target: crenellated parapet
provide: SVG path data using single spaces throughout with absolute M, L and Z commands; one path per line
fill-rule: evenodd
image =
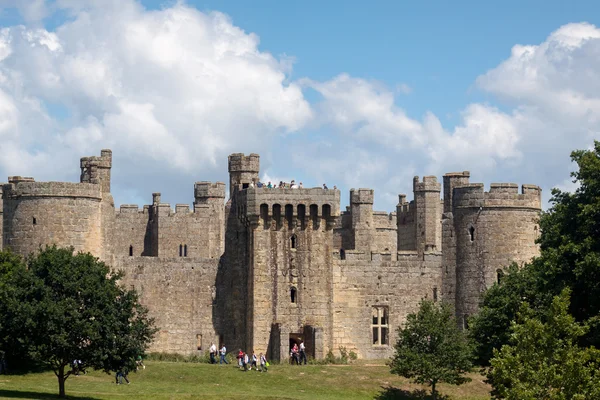
M 453 206 L 455 209 L 460 208 L 468 208 L 481 207 L 486 208 L 491 207 L 508 208 L 541 209 L 541 188 L 538 186 L 525 184 L 521 186 L 521 191 L 519 191 L 519 186 L 514 183 L 492 183 L 488 192 L 485 192 L 483 183 L 475 183 L 460 187 L 454 188 L 453 195 Z
M 14 200 L 28 198 L 85 198 L 89 199 L 102 200 L 102 194 L 101 189 L 98 185 L 86 183 L 58 182 L 35 182 L 34 178 L 29 177 L 11 176 L 8 184 L 3 184 L 3 195 L 5 199 L 12 199 Z
M 221 182 L 215 182 L 215 183 L 204 181 L 196 182 L 194 186 L 194 192 L 195 204 L 214 204 L 223 205 L 225 197 L 225 183 Z

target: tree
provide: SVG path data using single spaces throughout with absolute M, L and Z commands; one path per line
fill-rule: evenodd
M 422 300 L 418 313 L 408 315 L 404 328 L 400 327 L 398 331 L 398 341 L 395 347 L 395 354 L 390 363 L 391 372 L 414 380 L 414 382 L 431 386 L 433 399 L 435 400 L 437 395 L 436 386 L 439 381 L 458 385 L 471 380 L 463 375 L 472 368 L 472 350 L 467 338 L 458 327 L 450 307 L 444 303 L 440 306 L 429 300 Z
M 573 151 L 570 158 L 578 165 L 578 170 L 570 174 L 578 187 L 572 194 L 553 188 L 550 209 L 542 214 L 540 220 L 540 256 L 523 266 L 522 270 L 514 269 L 497 285 L 488 290 L 484 295 L 479 315 L 473 319 L 470 330 L 477 343 L 479 359 L 482 364 L 488 364 L 493 348 L 499 348 L 508 342 L 510 322 L 515 319 L 519 308 L 519 298 L 527 303 L 536 315 L 541 316 L 548 310 L 554 296 L 559 295 L 563 289 L 570 288 L 576 295 L 570 305 L 570 312 L 578 322 L 585 322 L 589 327 L 587 334 L 579 338 L 580 344 L 600 346 L 600 143 L 595 141 L 593 149 Z
M 494 356 L 491 360 L 491 367 L 488 372 L 488 381 L 493 387 L 492 396 L 498 399 L 517 400 L 544 399 L 551 400 L 600 398 L 600 374 L 598 370 L 600 363 L 600 351 L 594 348 L 580 348 L 576 341 L 585 334 L 588 328 L 585 324 L 578 324 L 568 312 L 570 290 L 566 289 L 558 296 L 554 297 L 544 321 L 539 318 L 527 304 L 523 303 L 519 316 L 520 322 L 512 322 L 510 344 L 502 346 L 501 350 L 494 349 Z
M 13 272 L 3 274 L 5 284 L 0 295 L 0 299 L 9 292 L 15 300 L 2 306 L 7 321 L 0 326 L 0 346 L 4 348 L 8 345 L 17 343 L 21 348 L 25 349 L 32 360 L 44 363 L 56 373 L 59 386 L 59 396 L 65 397 L 65 382 L 72 372 L 70 366 L 73 360 L 82 360 L 84 368 L 100 369 L 108 373 L 124 368 L 135 369 L 135 357 L 143 354 L 156 332 L 153 319 L 149 318 L 147 309 L 139 304 L 135 290 L 127 291 L 117 284 L 123 274 L 111 272 L 108 266 L 88 253 L 73 254 L 73 248 L 61 249 L 54 246 L 46 248 L 36 256 L 27 260 L 27 269 L 23 268 L 14 259 L 15 266 L 5 269 Z

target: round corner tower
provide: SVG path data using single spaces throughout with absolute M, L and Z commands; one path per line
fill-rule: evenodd
M 48 245 L 56 245 L 62 247 L 72 246 L 76 251 L 86 251 L 102 258 L 104 254 L 105 233 L 103 229 L 103 215 L 114 211 L 110 194 L 110 172 L 112 161 L 111 150 L 102 150 L 101 156 L 80 158 L 81 174 L 80 183 L 64 182 L 36 182 L 32 177 L 9 176 L 9 183 L 3 185 L 3 248 L 10 248 L 16 253 L 26 256 L 37 251 L 42 247 Z
M 500 278 L 502 270 L 513 262 L 520 264 L 530 261 L 533 257 L 539 254 L 539 249 L 535 242 L 539 232 L 539 218 L 541 210 L 541 189 L 534 185 L 523 185 L 520 194 L 518 184 L 508 183 L 492 183 L 489 192 L 485 192 L 483 184 L 470 184 L 454 187 L 452 193 L 452 207 L 454 231 L 456 247 L 456 297 L 455 302 L 457 319 L 466 326 L 466 318 L 478 311 L 482 293 Z
M 230 177 L 230 198 L 233 197 L 233 193 L 243 188 L 248 187 L 251 182 L 257 182 L 259 175 L 260 158 L 258 154 L 253 153 L 247 156 L 242 153 L 233 153 L 228 158 L 228 169 Z

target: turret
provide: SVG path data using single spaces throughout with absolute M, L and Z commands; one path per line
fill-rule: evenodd
M 446 213 L 452 212 L 452 205 L 453 191 L 455 187 L 466 186 L 469 184 L 470 172 L 468 171 L 461 172 L 453 172 L 445 174 L 443 178 L 444 202 L 444 207 L 443 212 Z
M 100 158 L 96 156 L 86 157 L 82 157 L 80 160 L 81 173 L 80 180 L 81 183 L 87 183 L 100 184 L 102 193 L 110 193 L 111 168 L 112 166 L 112 151 L 108 149 L 102 149 Z
M 352 226 L 354 249 L 369 252 L 371 251 L 373 236 L 373 232 L 374 228 L 373 223 L 373 212 L 374 190 L 370 189 L 351 189 L 350 194 L 350 200 L 352 220 Z
M 228 159 L 228 168 L 230 176 L 230 197 L 232 197 L 234 192 L 249 187 L 250 183 L 258 181 L 259 175 L 260 158 L 258 154 L 253 153 L 247 156 L 242 153 L 236 153 L 230 155 Z
M 424 176 L 422 183 L 417 176 L 413 180 L 413 187 L 415 203 L 416 239 L 417 251 L 420 253 L 435 250 L 441 251 L 441 225 L 440 221 L 441 213 L 441 202 L 440 198 L 441 186 L 437 181 L 436 176 Z

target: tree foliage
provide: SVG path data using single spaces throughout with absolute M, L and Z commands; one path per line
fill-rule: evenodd
M 439 306 L 429 300 L 422 300 L 418 313 L 408 315 L 405 325 L 398 329 L 398 341 L 395 347 L 395 354 L 390 362 L 391 372 L 412 379 L 417 383 L 430 385 L 432 389 L 432 395 L 435 400 L 437 394 L 436 387 L 437 383 L 444 382 L 458 385 L 471 380 L 463 375 L 472 368 L 472 350 L 467 338 L 458 327 L 451 308 L 445 304 Z
M 565 289 L 560 295 L 555 297 L 543 322 L 527 304 L 523 303 L 519 316 L 519 322 L 512 322 L 509 344 L 502 346 L 501 350 L 494 349 L 494 354 L 488 374 L 488 380 L 493 386 L 492 394 L 494 398 L 512 400 L 526 400 L 545 399 L 552 400 L 575 399 L 600 399 L 600 352 L 594 348 L 580 348 L 577 342 L 587 331 L 587 326 L 576 322 L 568 311 L 570 289 Z
M 1 266 L 0 299 L 11 299 L 0 306 L 0 312 L 6 316 L 0 326 L 0 347 L 9 352 L 20 351 L 28 354 L 30 360 L 44 363 L 54 371 L 58 379 L 60 397 L 65 395 L 64 383 L 72 372 L 70 366 L 74 360 L 82 360 L 84 368 L 100 369 L 108 373 L 124 368 L 135 369 L 135 357 L 144 353 L 155 332 L 152 319 L 148 317 L 147 309 L 139 304 L 135 290 L 128 291 L 117 285 L 122 273 L 112 273 L 107 265 L 88 253 L 73 254 L 73 248 L 64 249 L 48 247 L 36 256 L 27 260 L 26 265 L 17 257 L 8 253 L 0 253 L 0 261 L 7 260 Z
M 589 327 L 588 333 L 580 338 L 580 344 L 600 346 L 600 142 L 596 141 L 593 149 L 573 151 L 570 158 L 578 165 L 578 170 L 571 175 L 578 188 L 572 193 L 553 188 L 550 209 L 542 214 L 540 220 L 540 255 L 520 270 L 514 266 L 499 285 L 495 285 L 485 293 L 479 315 L 471 323 L 471 333 L 477 344 L 477 353 L 481 364 L 488 364 L 493 348 L 499 348 L 508 342 L 510 322 L 516 318 L 520 302 L 525 301 L 536 315 L 541 316 L 550 307 L 553 297 L 559 295 L 567 287 L 575 293 L 569 309 L 577 321 L 586 323 Z

